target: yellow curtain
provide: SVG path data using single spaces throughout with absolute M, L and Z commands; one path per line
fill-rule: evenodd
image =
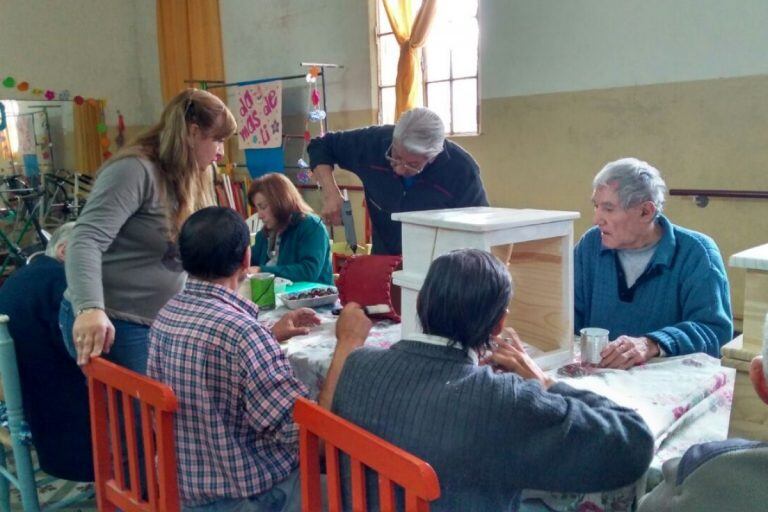
M 225 81 L 221 35 L 221 25 L 218 0 L 156 0 L 161 83 L 164 101 L 167 102 L 180 91 L 194 85 L 184 82 L 188 80 Z M 228 140 L 228 145 L 224 161 L 228 161 L 228 155 L 236 155 L 236 138 Z M 227 104 L 226 89 L 216 88 L 210 91 Z
M 89 99 L 81 105 L 74 104 L 74 129 L 76 164 L 76 171 L 94 175 L 103 162 L 103 149 L 100 144 L 100 135 L 97 130 L 97 125 L 101 122 L 103 109 L 105 105 L 104 101 Z
M 157 0 L 158 42 L 162 89 L 164 101 L 168 101 L 180 91 L 191 86 L 184 80 L 224 80 L 224 70 L 221 37 L 221 25 L 218 0 Z M 226 101 L 225 89 L 215 89 L 211 91 Z
M 399 118 L 402 113 L 412 108 L 423 105 L 423 98 L 421 68 L 421 54 L 420 49 L 425 43 L 437 10 L 437 0 L 424 0 L 416 16 L 412 19 L 412 0 L 382 0 L 388 18 L 395 37 L 400 47 L 400 54 L 398 64 L 396 83 L 396 106 L 395 119 Z

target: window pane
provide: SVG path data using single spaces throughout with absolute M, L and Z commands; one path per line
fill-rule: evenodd
M 378 0 L 376 3 L 377 13 L 377 21 L 379 33 L 391 32 L 392 28 L 389 22 L 382 0 Z M 422 0 L 412 0 L 411 5 L 411 14 L 412 20 L 416 16 L 422 4 Z M 476 12 L 476 5 L 475 10 Z
M 450 79 L 450 52 L 446 46 L 433 44 L 426 47 L 425 54 L 426 72 L 425 81 L 431 81 Z
M 455 22 L 453 25 L 455 34 L 460 34 L 460 36 L 455 38 L 452 47 L 452 73 L 454 78 L 473 76 L 477 76 L 478 45 L 478 23 L 476 18 L 470 18 Z
M 395 89 L 394 87 L 380 88 L 380 114 L 379 116 L 382 124 L 394 124 L 395 120 L 394 118 L 395 114 L 396 96 Z
M 399 48 L 394 35 L 390 35 L 379 37 L 379 54 L 380 86 L 392 86 L 395 84 L 397 71 L 397 64 L 399 56 Z
M 439 83 L 427 83 L 427 107 L 435 111 L 441 118 L 445 125 L 446 132 L 451 132 L 451 112 L 450 85 L 449 81 Z
M 377 6 L 377 28 L 380 33 L 384 33 L 392 31 L 385 9 L 381 0 L 376 2 Z
M 440 8 L 446 7 L 450 12 L 451 17 L 455 19 L 459 18 L 476 17 L 478 8 L 478 0 L 456 0 L 448 2 L 444 2 L 440 4 Z
M 453 133 L 476 133 L 478 128 L 477 121 L 477 79 L 453 80 L 453 119 L 454 123 L 453 128 Z

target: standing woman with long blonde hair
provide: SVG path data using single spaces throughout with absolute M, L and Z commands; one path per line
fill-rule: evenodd
M 146 370 L 149 326 L 162 306 L 183 287 L 185 276 L 180 264 L 176 242 L 180 227 L 189 215 L 198 209 L 213 204 L 211 164 L 223 155 L 223 142 L 236 131 L 236 121 L 221 99 L 205 91 L 189 89 L 175 96 L 165 108 L 159 122 L 108 161 L 99 172 L 92 191 L 71 235 L 66 258 L 67 287 L 60 311 L 60 324 L 67 348 L 80 365 L 87 364 L 90 358 L 104 353 L 116 363 L 143 374 Z

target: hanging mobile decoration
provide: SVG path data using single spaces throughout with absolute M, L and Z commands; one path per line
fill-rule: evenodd
M 105 121 L 105 111 L 102 107 L 100 110 L 100 121 L 97 125 L 97 131 L 100 135 L 100 143 L 102 147 L 103 151 L 102 155 L 105 161 L 113 155 L 109 150 L 110 141 L 107 135 L 107 127 Z
M 124 133 L 125 129 L 125 125 L 124 118 L 120 111 L 117 111 L 118 117 L 118 124 L 117 126 L 118 134 L 115 139 L 115 141 L 117 148 L 121 148 L 124 144 L 125 140 Z
M 324 135 L 322 122 L 325 118 L 326 114 L 323 110 L 319 108 L 320 98 L 320 93 L 317 87 L 317 78 L 321 72 L 320 68 L 316 66 L 312 66 L 307 74 L 305 78 L 309 85 L 308 106 L 308 113 L 305 119 L 303 137 L 303 147 L 302 154 L 297 163 L 301 170 L 296 174 L 297 181 L 301 184 L 307 184 L 311 183 L 311 171 L 305 158 L 307 147 L 311 138 L 309 122 L 320 122 L 320 135 Z

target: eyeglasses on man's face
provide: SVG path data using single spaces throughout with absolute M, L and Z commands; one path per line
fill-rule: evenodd
M 408 155 L 401 155 L 400 152 L 395 152 L 391 143 L 385 154 L 385 157 L 392 167 L 396 174 L 403 176 L 413 176 L 423 171 L 426 166 L 430 163 L 431 159 L 421 156 L 412 154 Z M 405 172 L 398 172 L 399 170 Z

